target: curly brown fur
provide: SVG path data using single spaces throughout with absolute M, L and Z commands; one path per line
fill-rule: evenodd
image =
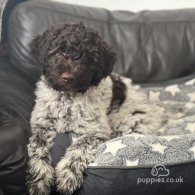
M 38 61 L 43 67 L 43 74 L 40 81 L 37 83 L 36 96 L 36 103 L 31 118 L 31 123 L 32 135 L 29 141 L 28 149 L 29 157 L 28 179 L 27 183 L 30 195 L 46 195 L 50 193 L 50 187 L 55 184 L 58 190 L 64 193 L 72 193 L 82 185 L 84 172 L 88 164 L 93 161 L 97 148 L 100 143 L 109 139 L 113 136 L 127 134 L 133 131 L 144 133 L 151 133 L 162 126 L 166 120 L 162 110 L 158 107 L 148 102 L 146 96 L 132 85 L 130 79 L 111 74 L 112 69 L 116 59 L 116 55 L 112 50 L 102 39 L 96 31 L 81 24 L 70 23 L 55 26 L 35 38 L 31 45 L 33 53 Z M 71 145 L 58 163 L 56 167 L 51 167 L 51 151 L 56 133 L 65 133 L 68 132 L 74 133 L 79 136 L 78 140 Z
M 97 86 L 102 79 L 108 76 L 111 72 L 114 64 L 116 60 L 116 55 L 106 43 L 102 39 L 96 31 L 90 28 L 85 27 L 82 23 L 66 23 L 55 26 L 48 30 L 42 35 L 36 37 L 32 43 L 32 52 L 37 58 L 43 67 L 43 73 L 46 79 L 53 88 L 57 90 L 68 90 L 80 92 L 84 92 L 91 86 Z M 72 80 L 65 82 L 64 81 L 61 76 L 64 72 L 69 72 Z

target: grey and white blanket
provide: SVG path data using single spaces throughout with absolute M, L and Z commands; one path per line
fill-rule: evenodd
M 186 81 L 181 82 L 178 84 L 171 83 L 173 84 L 166 85 L 159 87 L 148 87 L 142 88 L 145 92 L 152 101 L 160 102 L 164 109 L 173 115 L 177 115 L 180 119 L 170 121 L 163 130 L 157 132 L 156 135 L 143 135 L 135 133 L 121 137 L 113 139 L 104 143 L 99 146 L 96 157 L 94 162 L 88 166 L 117 166 L 121 167 L 128 166 L 133 166 L 149 164 L 166 163 L 171 163 L 180 162 L 192 159 L 195 159 L 195 79 L 193 79 Z

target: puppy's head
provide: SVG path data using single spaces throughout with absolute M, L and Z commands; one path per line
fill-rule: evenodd
M 90 28 L 85 27 L 83 24 L 73 23 L 67 23 L 61 25 L 55 26 L 51 28 L 41 35 L 39 35 L 35 38 L 31 44 L 32 52 L 43 67 L 43 74 L 47 80 L 48 84 L 56 90 L 63 91 L 67 91 L 84 92 L 91 86 L 97 85 L 102 79 L 110 74 L 113 68 L 113 66 L 116 60 L 116 55 L 106 43 L 104 42 L 96 31 Z

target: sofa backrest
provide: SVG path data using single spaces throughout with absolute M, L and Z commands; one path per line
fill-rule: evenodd
M 30 54 L 29 43 L 35 35 L 44 31 L 54 24 L 71 21 L 81 21 L 86 25 L 97 29 L 101 35 L 114 49 L 118 55 L 118 61 L 114 68 L 114 72 L 130 77 L 137 82 L 149 82 L 162 81 L 191 74 L 195 71 L 195 9 L 189 9 L 166 11 L 144 11 L 136 13 L 121 11 L 110 11 L 103 9 L 93 8 L 48 1 L 28 1 L 21 4 L 13 11 L 9 24 L 9 32 L 10 56 L 11 62 L 16 68 L 29 69 L 38 66 Z

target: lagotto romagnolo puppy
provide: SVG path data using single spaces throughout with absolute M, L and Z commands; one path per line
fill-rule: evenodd
M 102 39 L 96 31 L 81 24 L 73 23 L 67 23 L 52 27 L 41 35 L 38 35 L 32 42 L 32 52 L 43 68 L 41 79 L 37 84 L 36 93 L 36 103 L 31 118 L 32 135 L 29 141 L 28 150 L 29 156 L 28 179 L 27 183 L 30 195 L 48 195 L 52 185 L 56 185 L 58 190 L 66 194 L 70 194 L 81 186 L 83 179 L 83 174 L 89 163 L 93 161 L 98 145 L 107 140 L 118 135 L 129 134 L 133 132 L 139 132 L 145 134 L 150 134 L 163 126 L 167 119 L 161 108 L 149 101 L 144 93 L 138 88 L 133 86 L 130 79 L 111 74 L 116 59 L 116 55 L 108 45 Z M 79 137 L 68 149 L 55 168 L 51 167 L 51 155 L 50 151 L 53 145 L 56 133 L 64 133 L 66 132 L 72 132 L 79 136 Z

